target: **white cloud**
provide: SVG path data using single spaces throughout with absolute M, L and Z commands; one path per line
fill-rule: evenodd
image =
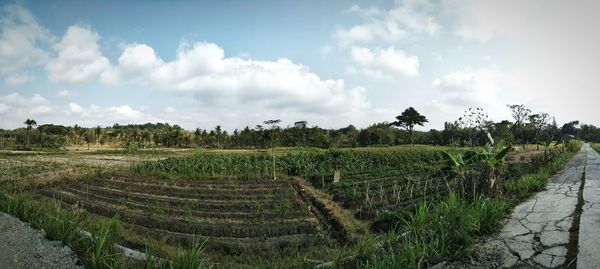
M 55 82 L 74 83 L 86 81 L 97 77 L 110 68 L 110 64 L 107 58 L 101 54 L 98 44 L 99 35 L 88 27 L 79 25 L 74 25 L 69 27 L 67 31 L 60 41 L 53 46 L 58 55 L 49 61 L 46 67 L 50 81 Z
M 489 67 L 482 68 L 465 68 L 455 72 L 434 80 L 433 85 L 438 89 L 439 93 L 436 98 L 431 99 L 429 106 L 442 111 L 454 112 L 464 110 L 470 107 L 480 107 L 488 111 L 493 118 L 497 120 L 508 118 L 508 111 L 505 105 L 513 102 L 512 93 L 506 86 L 506 75 L 498 69 Z
M 69 90 L 63 89 L 64 90 L 60 90 L 56 92 L 56 95 L 59 97 L 68 97 L 73 95 Z
M 68 104 L 67 116 L 76 116 L 82 119 L 90 119 L 100 121 L 107 124 L 111 124 L 116 122 L 125 123 L 139 123 L 159 121 L 159 120 L 140 110 L 137 110 L 127 105 L 104 107 L 102 107 L 92 104 L 88 107 L 83 107 L 76 103 L 72 102 Z
M 50 114 L 56 111 L 57 107 L 49 100 L 39 94 L 35 94 L 28 98 L 16 92 L 5 96 L 0 96 L 0 110 L 2 115 L 10 117 L 1 119 L 9 124 L 17 119 Z
M 138 79 L 144 80 L 146 76 L 150 74 L 155 69 L 162 65 L 163 61 L 157 56 L 153 49 L 145 44 L 133 44 L 127 46 L 121 55 L 118 60 L 118 65 L 110 70 L 102 74 L 102 81 L 109 83 L 119 83 L 125 81 L 140 80 Z
M 389 47 L 385 49 L 372 49 L 361 47 L 352 47 L 350 52 L 352 60 L 360 66 L 361 66 L 363 74 L 376 78 L 388 78 L 398 74 L 410 76 L 415 76 L 419 74 L 419 58 L 416 56 L 411 56 L 400 50 L 397 50 L 393 47 Z
M 347 113 L 370 107 L 365 95 L 365 91 L 362 87 L 347 88 L 343 80 L 324 80 L 304 66 L 284 58 L 273 61 L 264 61 L 225 56 L 223 49 L 214 43 L 196 43 L 192 45 L 183 42 L 179 49 L 175 60 L 166 62 L 159 58 L 149 46 L 143 44 L 128 47 L 119 58 L 119 65 L 113 68 L 109 75 L 103 77 L 105 82 L 134 81 L 152 86 L 167 92 L 193 94 L 201 101 L 212 101 L 211 104 L 218 106 L 222 104 L 235 105 L 253 103 L 272 108 L 291 108 L 310 113 L 332 112 Z
M 394 7 L 388 10 L 382 10 L 375 7 L 363 8 L 355 5 L 344 12 L 349 13 L 358 13 L 366 22 L 352 26 L 348 28 L 338 26 L 335 30 L 334 37 L 338 40 L 338 44 L 343 47 L 357 43 L 368 43 L 377 41 L 390 42 L 396 42 L 412 35 L 434 35 L 439 31 L 440 27 L 433 17 L 429 14 L 431 5 L 426 1 L 398 1 Z
M 0 115 L 3 114 L 9 110 L 10 108 L 7 104 L 1 103 L 0 104 Z
M 9 76 L 5 78 L 5 82 L 7 85 L 14 86 L 21 85 L 33 80 L 36 78 L 32 75 L 26 74 L 12 74 L 14 75 L 9 75 Z
M 45 52 L 39 47 L 41 44 L 51 42 L 53 38 L 45 28 L 41 27 L 29 11 L 19 5 L 6 5 L 0 11 L 0 75 L 10 75 L 23 69 L 26 68 L 43 64 L 46 60 L 47 56 Z M 13 77 L 14 82 L 19 80 Z

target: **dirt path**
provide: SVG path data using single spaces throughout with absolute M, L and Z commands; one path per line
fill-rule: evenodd
M 50 241 L 45 238 L 45 233 L 32 228 L 27 224 L 7 214 L 0 212 L 0 268 L 58 268 L 83 268 L 77 265 L 79 260 L 74 252 L 69 247 L 58 241 Z

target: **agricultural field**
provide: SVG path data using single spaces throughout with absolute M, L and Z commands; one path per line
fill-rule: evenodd
M 364 244 L 362 237 L 370 231 L 376 233 L 387 232 L 405 215 L 411 213 L 420 203 L 442 200 L 459 185 L 445 180 L 443 152 L 461 154 L 468 150 L 464 148 L 418 146 L 413 147 L 367 148 L 328 150 L 289 148 L 278 148 L 272 151 L 258 150 L 219 150 L 128 152 L 117 150 L 108 150 L 58 153 L 6 154 L 0 156 L 3 166 L 2 181 L 11 188 L 24 191 L 38 201 L 50 204 L 58 204 L 69 212 L 82 212 L 107 220 L 118 215 L 119 224 L 114 240 L 124 246 L 141 252 L 150 251 L 161 257 L 171 259 L 180 251 L 202 243 L 202 257 L 217 268 L 244 267 L 262 267 L 313 266 L 331 260 L 332 256 L 353 255 L 353 248 L 343 247 Z M 508 180 L 515 179 L 526 173 L 533 173 L 543 165 L 544 153 L 528 146 L 527 150 L 517 149 L 508 156 L 509 165 L 502 176 Z M 334 183 L 334 173 L 340 177 L 340 182 Z
M 194 240 L 206 241 L 206 249 L 228 254 L 269 251 L 287 247 L 305 248 L 318 244 L 326 244 L 330 239 L 320 226 L 318 219 L 299 195 L 294 185 L 288 180 L 273 181 L 269 180 L 200 179 L 172 184 L 149 179 L 114 178 L 114 177 L 82 181 L 66 184 L 53 188 L 40 190 L 36 193 L 42 197 L 60 200 L 70 207 L 79 206 L 94 214 L 111 217 L 117 214 L 131 230 L 152 237 L 164 239 L 167 243 L 175 245 L 191 245 Z

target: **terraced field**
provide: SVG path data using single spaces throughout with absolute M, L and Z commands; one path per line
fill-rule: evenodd
M 363 175 L 353 175 L 353 177 L 332 186 L 328 191 L 332 193 L 334 200 L 340 203 L 345 207 L 355 212 L 355 216 L 361 219 L 370 219 L 376 216 L 378 212 L 386 210 L 393 211 L 399 210 L 415 204 L 424 199 L 433 199 L 444 196 L 448 190 L 442 178 L 423 174 L 411 174 L 380 177 L 367 174 Z
M 299 189 L 289 180 L 268 180 L 254 179 L 246 180 L 227 179 L 181 180 L 169 183 L 156 179 L 106 178 L 80 181 L 37 191 L 42 197 L 59 199 L 67 206 L 81 207 L 92 213 L 110 217 L 118 213 L 124 225 L 137 233 L 159 239 L 169 244 L 180 245 L 190 245 L 196 240 L 206 240 L 206 249 L 230 254 L 269 251 L 291 247 L 304 248 L 314 245 L 330 244 L 332 240 L 319 221 L 318 210 L 307 201 L 304 195 L 299 195 Z

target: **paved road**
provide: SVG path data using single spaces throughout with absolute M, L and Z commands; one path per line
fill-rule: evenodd
M 583 198 L 584 202 L 579 229 L 579 252 L 577 256 L 577 268 L 600 268 L 600 154 L 591 149 L 588 145 L 584 146 L 587 156 L 587 163 L 585 171 L 585 186 L 583 192 Z
M 580 186 L 586 166 L 588 156 L 594 155 L 593 150 L 586 144 L 582 149 L 566 167 L 563 171 L 552 177 L 545 191 L 540 192 L 525 202 L 516 207 L 508 221 L 497 238 L 492 239 L 490 243 L 500 250 L 500 262 L 502 267 L 530 268 L 555 268 L 567 266 L 571 261 L 567 260 L 567 253 L 569 248 L 577 248 L 573 244 L 569 244 L 570 240 L 570 230 L 574 222 Z M 599 204 L 598 208 L 593 209 L 597 211 L 589 212 L 600 220 L 600 189 L 595 188 L 597 192 L 588 196 L 595 197 Z M 587 225 L 591 229 L 599 229 L 598 225 Z M 600 240 L 594 240 L 596 244 L 600 244 Z M 593 243 L 585 243 L 585 248 Z M 599 268 L 594 266 L 581 268 Z M 597 251 L 595 259 L 600 255 Z M 600 172 L 600 166 L 598 166 L 597 172 Z M 600 233 L 596 233 L 596 236 L 600 237 Z M 588 184 L 585 185 L 587 191 Z M 600 187 L 597 183 L 595 187 Z M 584 218 L 580 221 L 584 223 Z M 583 250 L 579 256 L 583 255 Z
M 78 264 L 78 259 L 74 252 L 68 247 L 57 241 L 50 241 L 45 238 L 43 232 L 33 229 L 27 224 L 7 214 L 0 212 L 0 268 L 12 268 L 35 269 L 39 268 L 48 269 L 60 269 L 81 268 Z

